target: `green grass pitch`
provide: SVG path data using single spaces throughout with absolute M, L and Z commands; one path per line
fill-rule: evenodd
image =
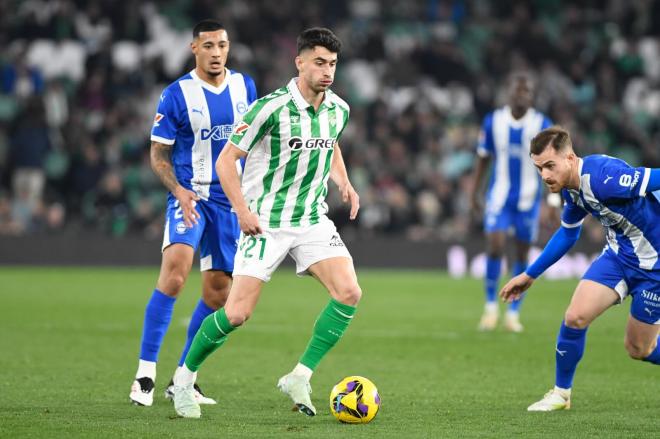
M 629 302 L 608 311 L 589 330 L 586 354 L 578 369 L 571 411 L 541 414 L 525 412 L 527 405 L 540 398 L 554 382 L 554 339 L 576 281 L 538 281 L 523 307 L 524 334 L 516 335 L 504 332 L 480 333 L 475 330 L 482 308 L 481 281 L 452 279 L 433 272 L 359 270 L 364 296 L 355 320 L 338 346 L 321 363 L 312 381 L 314 402 L 320 414 L 312 419 L 291 411 L 289 401 L 275 387 L 278 378 L 294 366 L 308 339 L 315 319 L 328 297 L 313 279 L 298 279 L 285 266 L 264 289 L 254 317 L 206 362 L 198 377 L 207 394 L 220 400 L 217 406 L 202 406 L 202 420 L 176 419 L 172 406 L 162 395 L 183 346 L 187 319 L 199 297 L 200 275 L 194 271 L 177 306 L 160 355 L 156 399 L 151 409 L 128 404 L 128 393 L 137 362 L 143 311 L 157 276 L 156 269 L 0 268 L 0 437 L 143 437 L 356 438 L 525 437 L 657 437 L 660 427 L 660 368 L 628 359 L 622 343 Z M 332 385 L 346 375 L 365 375 L 377 384 L 383 401 L 380 413 L 370 425 L 342 425 L 329 413 L 328 398 Z

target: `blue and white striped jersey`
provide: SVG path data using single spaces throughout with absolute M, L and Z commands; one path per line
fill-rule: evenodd
M 173 145 L 172 162 L 177 180 L 184 187 L 197 193 L 201 199 L 213 201 L 229 208 L 230 204 L 220 185 L 215 166 L 217 158 L 230 136 L 234 127 L 239 123 L 251 104 L 257 97 L 254 81 L 247 75 L 226 69 L 225 80 L 220 86 L 216 87 L 200 79 L 194 70 L 178 79 L 167 87 L 161 96 L 151 134 L 151 140 L 168 145 Z
M 510 107 L 506 106 L 494 111 L 486 116 L 483 122 L 477 152 L 482 157 L 490 155 L 494 157 L 494 164 L 490 179 L 487 196 L 487 211 L 494 214 L 500 212 L 504 207 L 513 208 L 519 211 L 529 211 L 540 201 L 542 187 L 540 178 L 529 155 L 531 139 L 542 130 L 551 126 L 552 122 L 543 114 L 531 107 L 522 118 L 517 120 L 512 116 Z
M 576 227 L 580 225 L 587 214 L 591 214 L 601 222 L 607 233 L 607 245 L 616 253 L 623 264 L 648 270 L 660 270 L 658 255 L 660 251 L 660 200 L 653 194 L 646 192 L 650 176 L 650 169 L 642 167 L 634 168 L 622 160 L 603 155 L 591 155 L 579 160 L 580 190 L 563 190 L 562 194 L 565 200 L 564 210 L 562 214 L 562 226 L 567 227 Z

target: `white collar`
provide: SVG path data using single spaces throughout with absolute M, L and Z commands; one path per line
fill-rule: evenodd
M 287 88 L 296 106 L 300 111 L 304 111 L 310 107 L 314 107 L 310 103 L 305 100 L 300 91 L 297 84 L 299 78 L 295 77 L 288 82 Z M 326 90 L 324 94 L 324 98 L 319 109 L 323 106 L 330 108 L 335 104 L 330 97 L 330 90 Z
M 578 170 L 579 184 L 578 191 L 582 190 L 581 189 L 582 183 L 582 178 L 583 160 L 582 158 L 578 158 Z
M 190 73 L 191 77 L 196 81 L 204 88 L 213 93 L 218 95 L 224 91 L 228 84 L 231 73 L 230 70 L 225 67 L 225 73 L 223 82 L 217 87 L 205 81 L 199 77 L 194 69 Z

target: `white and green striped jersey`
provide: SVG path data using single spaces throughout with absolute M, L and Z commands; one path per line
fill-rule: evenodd
M 328 209 L 325 199 L 334 146 L 346 126 L 349 116 L 349 105 L 328 89 L 318 111 L 304 99 L 297 86 L 297 78 L 293 78 L 287 85 L 256 101 L 233 131 L 230 141 L 248 153 L 242 179 L 242 191 L 251 211 L 257 213 L 261 221 L 272 228 L 305 226 L 318 223 Z

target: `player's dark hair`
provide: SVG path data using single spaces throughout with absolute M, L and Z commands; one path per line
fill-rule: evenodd
M 210 19 L 206 19 L 199 22 L 194 26 L 193 31 L 193 39 L 198 38 L 201 32 L 210 32 L 220 30 L 224 30 L 225 28 L 221 23 L 215 20 Z
M 341 47 L 341 42 L 335 34 L 327 28 L 315 27 L 304 30 L 297 38 L 297 50 L 298 54 L 307 49 L 312 49 L 317 46 L 320 46 L 325 48 L 331 52 L 339 54 Z
M 572 149 L 572 144 L 569 133 L 566 129 L 558 125 L 555 125 L 539 132 L 531 141 L 530 154 L 539 155 L 548 147 L 552 147 L 555 151 L 560 152 L 564 151 L 570 148 Z

